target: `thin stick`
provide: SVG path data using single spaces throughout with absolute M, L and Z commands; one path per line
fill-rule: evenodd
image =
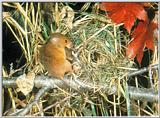
M 16 116 L 14 115 L 22 116 L 26 115 L 32 107 L 33 105 L 38 103 L 40 98 L 44 93 L 50 89 L 47 85 L 46 87 L 41 88 L 37 94 L 36 95 L 34 101 L 27 105 L 24 109 L 17 113 L 12 114 L 10 115 Z

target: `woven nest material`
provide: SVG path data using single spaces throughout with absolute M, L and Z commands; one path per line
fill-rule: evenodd
M 126 68 L 130 68 L 133 66 L 133 62 L 127 59 L 122 53 L 120 49 L 116 49 L 118 50 L 117 52 L 114 46 L 115 44 L 115 39 L 113 36 L 113 30 L 114 24 L 113 26 L 106 28 L 105 31 L 100 32 L 100 33 L 91 39 L 84 48 L 80 51 L 79 56 L 80 63 L 81 67 L 81 70 L 77 74 L 79 77 L 80 78 L 86 81 L 91 81 L 95 83 L 100 84 L 100 83 L 105 84 L 111 86 L 112 84 L 116 84 L 117 81 L 114 80 L 116 80 L 124 78 L 124 74 L 125 75 L 130 71 Z M 93 35 L 93 31 L 94 33 L 96 32 L 105 26 L 103 25 L 105 24 L 97 22 L 99 23 L 95 24 L 94 22 L 90 22 L 86 25 L 82 27 L 84 28 L 80 28 L 76 30 L 78 34 L 72 35 L 72 39 L 78 40 L 77 36 L 78 37 L 82 37 L 81 38 L 85 43 L 84 37 L 83 37 L 81 32 L 87 32 L 85 39 Z M 121 42 L 119 42 L 115 45 L 117 45 L 117 48 L 121 48 Z M 116 36 L 117 34 L 117 38 L 121 37 L 120 36 L 118 33 L 120 32 L 117 28 Z

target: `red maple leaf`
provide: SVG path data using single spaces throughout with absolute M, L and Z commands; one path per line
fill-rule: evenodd
M 108 15 L 113 21 L 114 22 L 118 24 L 120 23 L 124 23 L 124 27 L 126 28 L 129 33 L 130 33 L 131 29 L 134 24 L 134 23 L 137 18 L 144 21 L 148 21 L 148 19 L 146 11 L 145 11 L 142 3 L 128 2 L 127 3 L 123 2 L 119 3 L 120 2 L 102 2 L 100 5 L 101 10 L 108 11 Z
M 131 37 L 134 39 L 129 43 L 128 47 L 127 45 L 126 56 L 130 58 L 131 59 L 135 59 L 133 58 L 137 57 L 137 61 L 138 61 L 140 65 L 142 60 L 143 55 L 143 51 L 145 47 L 146 47 L 151 50 L 154 51 L 154 30 L 158 27 L 157 23 L 156 23 L 152 21 L 152 22 L 149 23 L 145 22 L 139 22 L 138 26 L 134 29 L 134 30 Z

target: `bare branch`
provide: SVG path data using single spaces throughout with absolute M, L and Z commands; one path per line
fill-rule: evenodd
M 34 81 L 34 86 L 38 88 L 41 88 L 37 94 L 33 102 L 29 103 L 25 108 L 15 113 L 14 113 L 10 115 L 15 115 L 22 116 L 26 115 L 30 109 L 31 109 L 34 104 L 37 104 L 40 98 L 46 91 L 50 89 L 54 89 L 58 87 L 65 89 L 71 87 L 69 88 L 74 88 L 74 90 L 83 91 L 96 91 L 101 90 L 107 93 L 108 94 L 115 94 L 117 91 L 117 86 L 115 85 L 110 87 L 105 84 L 103 85 L 96 85 L 91 82 L 83 82 L 82 80 L 78 79 L 72 79 L 64 78 L 63 80 L 50 77 L 46 76 L 36 76 L 35 80 Z M 151 102 L 158 102 L 158 92 L 151 89 L 139 88 L 128 86 L 128 91 L 130 99 L 140 100 L 144 101 L 143 100 Z M 7 88 L 10 87 L 17 88 L 16 81 L 17 77 L 12 77 L 12 79 L 9 79 L 3 78 L 2 86 Z M 144 73 L 150 69 L 156 69 L 158 68 L 158 64 L 148 68 L 144 68 L 137 71 L 131 72 L 133 73 L 128 74 L 128 78 L 129 77 Z
M 38 103 L 38 101 L 39 101 L 41 96 L 47 91 L 50 89 L 47 85 L 46 87 L 41 88 L 38 93 L 37 93 L 35 98 L 33 102 L 27 105 L 22 111 L 17 114 L 19 116 L 23 116 L 27 114 L 30 109 L 31 109 L 34 104 Z
M 90 82 L 83 82 L 83 81 L 78 79 L 74 80 L 65 78 L 63 81 L 60 79 L 56 79 L 51 77 L 45 76 L 36 76 L 34 83 L 36 88 L 42 88 L 47 87 L 51 89 L 57 88 L 57 86 L 61 88 L 65 89 L 69 87 L 82 91 L 92 91 L 101 90 L 107 93 L 108 94 L 113 94 L 117 92 L 117 87 L 115 86 L 110 87 L 106 85 L 96 85 Z M 152 102 L 157 102 L 158 100 L 158 92 L 154 91 L 151 89 L 139 88 L 137 89 L 136 87 L 128 86 L 128 90 L 131 99 L 140 100 L 144 100 Z M 15 80 L 16 80 L 14 77 L 13 79 L 9 79 L 7 80 L 3 79 L 3 86 L 6 87 L 16 87 Z
M 128 92 L 131 99 L 144 101 L 153 102 L 158 102 L 158 91 L 154 91 L 153 89 L 139 88 L 134 87 L 130 86 L 128 86 Z
M 109 87 L 108 85 L 97 85 L 90 82 L 83 82 L 82 80 L 76 79 L 73 80 L 73 79 L 64 78 L 63 80 L 54 78 L 53 77 L 43 76 L 36 76 L 34 83 L 35 87 L 40 88 L 48 86 L 49 87 L 52 89 L 57 88 L 57 86 L 61 88 L 64 88 L 65 89 L 69 87 L 73 88 L 77 90 L 81 90 L 86 91 L 91 90 L 93 91 L 98 90 L 102 90 L 108 93 L 108 94 L 112 94 L 116 92 L 117 90 L 116 86 Z M 15 81 L 16 81 L 16 77 L 15 77 L 11 79 L 7 79 L 7 81 L 4 77 L 3 80 L 3 86 L 8 88 L 9 87 L 17 87 Z
M 146 72 L 151 69 L 158 69 L 158 64 L 154 64 L 154 65 L 149 66 L 151 67 L 147 67 L 134 71 L 129 73 L 128 76 L 129 77 L 130 77 L 142 74 L 145 72 Z

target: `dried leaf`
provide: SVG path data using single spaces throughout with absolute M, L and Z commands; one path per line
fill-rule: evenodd
M 60 14 L 61 19 L 64 20 L 65 23 L 68 28 L 71 29 L 73 28 L 73 22 L 74 16 L 74 12 L 72 8 L 68 6 L 67 6 L 63 7 L 63 8 Z
M 24 74 L 22 75 L 17 78 L 16 82 L 17 86 L 18 86 L 17 91 L 21 91 L 25 96 L 32 91 L 34 84 L 34 82 L 35 74 L 31 72 L 27 74 L 28 75 Z

